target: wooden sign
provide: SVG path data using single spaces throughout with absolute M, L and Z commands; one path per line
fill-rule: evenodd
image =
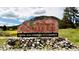
M 18 27 L 17 33 L 18 31 L 18 36 L 27 37 L 53 37 L 58 36 L 58 20 L 57 22 L 58 19 L 54 17 L 40 16 L 41 17 L 37 17 L 31 20 L 27 21 L 26 21 Z

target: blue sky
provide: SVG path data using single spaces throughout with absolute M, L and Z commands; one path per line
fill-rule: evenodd
M 59 18 L 62 19 L 64 10 L 64 7 L 0 7 L 0 26 L 6 25 L 9 26 L 18 25 L 25 21 L 26 20 L 28 20 L 34 16 L 40 16 L 45 15 L 50 16 L 54 16 Z

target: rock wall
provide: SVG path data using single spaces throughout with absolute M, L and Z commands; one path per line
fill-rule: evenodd
M 45 37 L 45 38 L 20 38 L 16 41 L 15 45 L 12 46 L 12 45 L 8 44 L 6 45 L 7 49 L 6 50 L 14 50 L 15 51 L 15 50 L 23 50 L 23 51 L 28 51 L 28 50 L 43 50 L 44 51 L 44 50 L 48 50 L 49 51 L 49 50 L 52 50 L 52 51 L 58 51 L 61 50 L 61 51 L 67 51 L 68 50 L 68 51 L 70 50 L 71 51 L 73 50 L 75 51 L 77 50 L 78 52 L 79 48 L 77 46 L 74 45 L 71 42 L 68 41 L 68 39 L 65 39 L 66 38 L 54 37 L 54 38 L 48 38 L 48 37 L 47 38 Z M 8 41 L 7 42 L 8 42 Z M 4 50 L 5 50 L 5 49 Z

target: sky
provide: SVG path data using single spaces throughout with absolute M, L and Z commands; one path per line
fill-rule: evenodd
M 0 7 L 0 26 L 6 25 L 7 26 L 11 26 L 18 25 L 25 21 L 26 20 L 28 20 L 36 16 L 43 16 L 41 15 L 51 16 L 58 17 L 56 18 L 62 19 L 64 10 L 64 7 Z

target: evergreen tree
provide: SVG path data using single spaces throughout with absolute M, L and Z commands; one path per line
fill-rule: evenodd
M 7 30 L 7 28 L 5 24 L 3 27 L 3 31 Z
M 64 21 L 69 23 L 70 24 L 72 25 L 70 26 L 74 28 L 77 27 L 79 22 L 78 19 L 79 21 L 78 17 L 78 13 L 79 13 L 76 7 L 66 7 L 64 10 L 64 14 L 63 19 Z

